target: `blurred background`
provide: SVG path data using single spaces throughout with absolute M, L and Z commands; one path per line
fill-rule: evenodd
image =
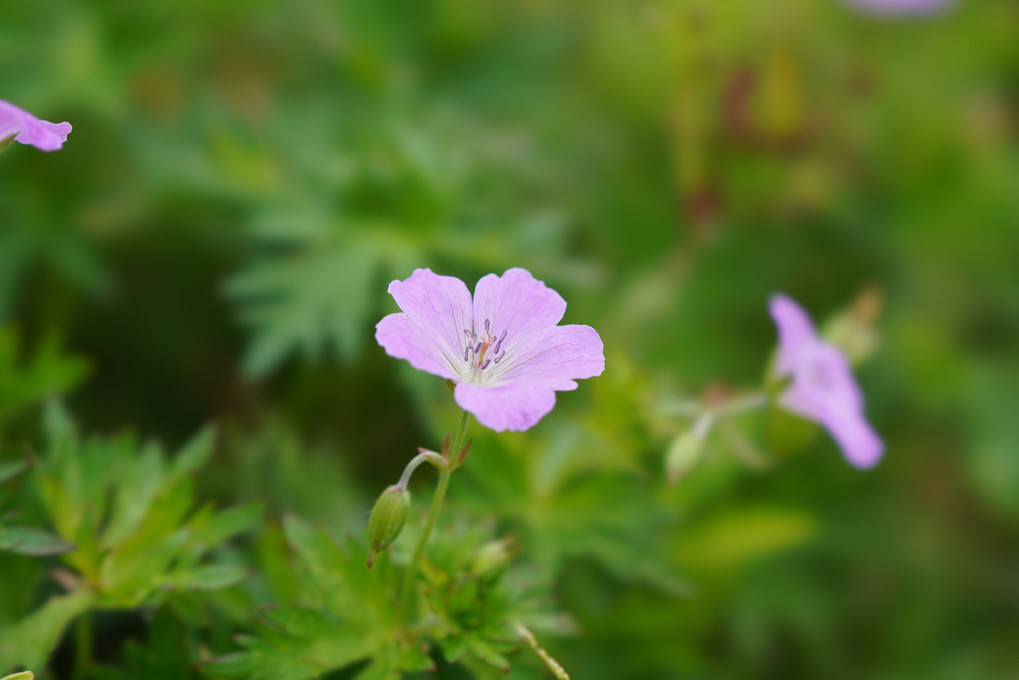
M 521 0 L 517 2 L 348 0 L 0 1 L 0 97 L 45 118 L 75 126 L 63 151 L 47 154 L 15 144 L 0 157 L 0 332 L 5 352 L 35 358 L 40 368 L 17 390 L 0 382 L 0 433 L 10 456 L 38 438 L 38 409 L 21 407 L 24 394 L 67 391 L 67 405 L 87 432 L 130 430 L 176 447 L 209 422 L 221 432 L 215 460 L 199 482 L 199 495 L 219 503 L 267 501 L 269 533 L 287 511 L 341 532 L 361 532 L 373 498 L 397 477 L 417 445 L 436 446 L 457 417 L 443 382 L 385 356 L 372 337 L 376 320 L 395 309 L 385 285 L 421 266 L 468 281 L 513 266 L 526 267 L 569 300 L 565 322 L 592 324 L 606 341 L 607 372 L 559 398 L 557 410 L 529 433 L 498 436 L 474 426 L 475 444 L 443 514 L 496 522 L 547 583 L 554 604 L 575 621 L 576 634 L 542 642 L 578 678 L 1019 678 L 1019 5 L 1012 0 L 964 0 L 930 14 L 870 13 L 840 0 Z M 661 467 L 669 444 L 690 422 L 660 413 L 661 402 L 759 385 L 776 338 L 765 304 L 775 290 L 794 296 L 820 321 L 846 313 L 875 331 L 878 344 L 858 369 L 870 419 L 888 443 L 885 461 L 870 473 L 850 469 L 826 434 L 765 416 L 748 418 L 730 438 L 712 435 L 696 468 L 671 487 Z M 145 645 L 147 620 L 111 613 L 96 623 L 96 663 L 119 664 L 129 639 Z M 41 602 L 45 570 L 37 569 L 31 587 L 0 596 L 0 627 Z M 235 597 L 203 634 L 212 651 L 230 651 L 227 634 L 246 628 Z M 238 559 L 259 567 L 256 535 L 234 545 Z M 0 573 L 29 573 L 28 558 L 3 556 Z M 416 509 L 423 510 L 432 481 L 428 472 L 415 481 Z M 64 677 L 73 651 L 64 643 L 49 676 Z

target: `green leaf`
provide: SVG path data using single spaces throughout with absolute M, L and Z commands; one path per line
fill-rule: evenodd
M 205 466 L 212 454 L 216 435 L 214 427 L 207 427 L 197 433 L 185 447 L 176 456 L 170 468 L 170 476 L 175 479 L 192 473 Z
M 263 611 L 264 619 L 258 629 L 259 637 L 243 637 L 238 640 L 245 651 L 216 659 L 204 666 L 206 673 L 214 677 L 231 678 L 248 678 L 252 680 L 308 680 L 318 677 L 328 670 L 343 667 L 372 655 L 380 641 L 347 627 L 339 619 L 316 610 L 293 607 L 279 607 Z
M 38 529 L 25 527 L 0 527 L 0 551 L 5 551 L 34 556 L 45 556 L 62 554 L 74 549 L 74 544 L 66 541 L 57 536 Z
M 7 482 L 16 477 L 27 469 L 29 464 L 27 460 L 20 461 L 0 462 L 0 484 Z
M 64 630 L 74 618 L 88 609 L 94 601 L 94 594 L 86 590 L 79 590 L 67 595 L 52 598 L 39 610 L 14 625 L 0 631 L 0 668 L 10 668 L 15 666 L 41 668 L 45 665 L 48 655 L 59 639 Z
M 263 503 L 252 503 L 231 508 L 214 515 L 203 521 L 193 520 L 191 524 L 192 530 L 191 543 L 196 545 L 217 546 L 238 535 L 246 532 L 255 527 L 261 520 L 265 510 Z
M 706 523 L 689 530 L 682 535 L 675 547 L 675 554 L 680 563 L 697 568 L 713 570 L 738 568 L 752 561 L 806 542 L 815 533 L 815 523 L 807 513 L 795 510 L 762 507 L 731 510 L 716 516 Z
M 169 583 L 171 587 L 190 590 L 216 590 L 229 587 L 241 582 L 248 576 L 248 570 L 244 568 L 226 565 L 208 565 L 176 575 Z
M 7 327 L 0 330 L 0 424 L 18 411 L 49 396 L 60 394 L 73 388 L 85 378 L 89 369 L 88 363 L 79 358 L 66 356 L 61 352 L 59 338 L 53 334 L 46 336 L 32 354 L 23 360 L 19 360 L 19 340 L 15 328 Z
M 380 249 L 372 239 L 347 240 L 343 238 L 325 247 L 310 247 L 282 260 L 274 259 L 256 263 L 233 278 L 228 285 L 226 293 L 239 302 L 242 322 L 252 330 L 253 338 L 244 360 L 245 373 L 254 377 L 262 377 L 278 366 L 286 357 L 299 351 L 309 358 L 319 358 L 325 349 L 333 349 L 343 359 L 351 359 L 359 353 L 373 298 L 371 288 L 381 263 Z

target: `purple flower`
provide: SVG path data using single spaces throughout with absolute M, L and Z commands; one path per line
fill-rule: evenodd
M 458 406 L 475 415 L 480 423 L 496 431 L 523 431 L 533 426 L 555 406 L 555 391 L 577 389 L 576 380 L 600 375 L 604 368 L 603 344 L 596 330 L 586 325 L 557 325 L 567 308 L 564 299 L 524 269 L 514 268 L 499 276 L 490 273 L 478 281 L 473 299 L 465 284 L 455 277 L 437 275 L 428 269 L 417 269 L 409 279 L 393 281 L 387 289 L 403 312 L 388 315 L 376 325 L 376 339 L 390 356 L 407 360 L 413 367 L 456 382 L 455 397 Z
M 809 317 L 797 303 L 784 295 L 774 295 L 770 301 L 770 312 L 778 328 L 779 342 L 776 370 L 779 377 L 790 377 L 791 381 L 780 397 L 780 404 L 787 409 L 824 426 L 836 441 L 851 464 L 857 467 L 866 468 L 875 465 L 882 456 L 884 445 L 865 419 L 863 412 L 863 398 L 850 369 L 848 360 L 842 352 L 819 338 Z
M 70 124 L 66 122 L 56 124 L 39 119 L 27 112 L 7 102 L 0 100 L 0 142 L 14 136 L 14 141 L 33 146 L 44 151 L 53 151 L 61 148 L 72 128 Z
M 847 0 L 848 3 L 863 10 L 883 14 L 912 14 L 933 13 L 946 9 L 952 4 L 954 0 Z

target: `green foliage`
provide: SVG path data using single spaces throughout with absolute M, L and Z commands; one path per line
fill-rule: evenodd
M 0 426 L 22 409 L 47 397 L 62 394 L 77 386 L 87 375 L 90 366 L 83 359 L 63 354 L 58 336 L 50 333 L 23 362 L 19 362 L 19 336 L 14 326 L 0 327 Z
M 409 620 L 410 627 L 401 629 L 395 597 L 401 573 L 386 552 L 371 570 L 365 566 L 369 551 L 361 541 L 349 537 L 340 545 L 323 529 L 314 529 L 291 515 L 284 522 L 285 537 L 294 555 L 292 583 L 299 583 L 298 590 L 289 594 L 294 604 L 272 606 L 262 611 L 255 636 L 243 635 L 237 640 L 244 650 L 217 658 L 202 667 L 212 677 L 260 680 L 305 680 L 360 662 L 369 662 L 356 671 L 358 680 L 395 679 L 408 672 L 435 669 L 429 653 L 429 641 L 437 642 L 447 661 L 461 663 L 480 678 L 501 676 L 510 666 L 506 655 L 520 647 L 515 625 L 523 621 L 539 630 L 562 630 L 557 620 L 543 612 L 529 587 L 508 577 L 507 567 L 511 556 L 501 541 L 491 541 L 489 529 L 459 525 L 436 534 L 419 587 L 424 609 L 419 621 Z
M 241 582 L 247 571 L 241 567 L 203 563 L 210 551 L 258 523 L 262 510 L 256 505 L 218 512 L 210 505 L 195 507 L 192 476 L 205 465 L 212 452 L 213 436 L 211 429 L 201 432 L 170 461 L 158 445 L 139 446 L 133 434 L 124 434 L 108 439 L 81 439 L 69 417 L 58 404 L 49 404 L 46 413 L 47 448 L 33 469 L 33 479 L 46 512 L 59 538 L 43 542 L 38 535 L 21 532 L 23 542 L 31 535 L 35 543 L 17 545 L 23 553 L 34 547 L 34 554 L 64 553 L 62 560 L 71 570 L 58 578 L 72 592 L 51 598 L 40 610 L 0 634 L 0 669 L 17 665 L 40 668 L 68 622 L 89 608 L 130 608 L 161 601 L 174 591 L 221 589 Z
M 301 680 L 317 677 L 328 671 L 371 658 L 373 662 L 357 677 L 364 678 L 399 677 L 400 670 L 416 670 L 431 667 L 431 662 L 414 642 L 401 640 L 396 634 L 395 570 L 384 557 L 371 571 L 365 566 L 369 555 L 364 545 L 350 538 L 341 547 L 323 529 L 313 529 L 291 515 L 285 521 L 286 538 L 294 553 L 294 578 L 300 585 L 294 604 L 275 606 L 263 611 L 256 636 L 244 636 L 239 639 L 244 651 L 218 658 L 203 668 L 214 677 L 260 680 Z
M 185 637 L 178 623 L 164 609 L 160 609 L 148 628 L 148 634 L 144 644 L 131 640 L 126 643 L 118 666 L 93 666 L 89 671 L 88 680 L 134 680 L 143 678 L 147 680 L 182 680 L 199 677 L 193 668 L 185 641 Z
M 254 217 L 249 231 L 255 258 L 227 282 L 226 293 L 235 302 L 242 323 L 253 331 L 243 365 L 248 374 L 260 378 L 279 366 L 288 355 L 298 352 L 311 361 L 323 358 L 328 352 L 348 362 L 359 355 L 370 322 L 369 316 L 384 298 L 380 283 L 404 275 L 420 264 L 438 259 L 467 262 L 496 269 L 511 266 L 525 251 L 561 252 L 565 235 L 554 215 L 524 208 L 510 197 L 525 192 L 533 179 L 503 147 L 505 131 L 483 129 L 474 121 L 435 116 L 414 126 L 387 120 L 387 112 L 359 107 L 337 119 L 308 121 L 307 141 L 286 145 L 287 161 L 306 182 Z M 351 126 L 355 131 L 345 130 L 351 156 L 369 159 L 364 165 L 352 165 L 343 156 L 326 166 L 307 164 L 315 157 L 302 145 L 333 136 L 336 126 Z M 504 179 L 498 184 L 482 183 L 487 167 L 498 168 Z M 325 203 L 319 194 L 304 195 L 313 187 L 332 197 Z M 499 242 L 499 256 L 492 257 L 492 245 Z
M 560 636 L 522 616 L 575 678 L 940 679 L 1009 677 L 1019 665 L 1014 583 L 1019 497 L 1015 387 L 1019 382 L 1019 201 L 1015 94 L 1019 15 L 1015 0 L 956 1 L 943 13 L 897 17 L 865 14 L 850 0 L 704 0 L 479 2 L 104 0 L 0 1 L 0 98 L 75 128 L 64 150 L 49 154 L 15 143 L 0 154 L 0 543 L 50 556 L 0 552 L 0 659 L 29 652 L 45 680 L 195 676 L 200 660 L 248 664 L 259 654 L 299 668 L 307 658 L 344 662 L 333 675 L 390 674 L 428 661 L 418 644 L 391 644 L 392 593 L 416 519 L 371 573 L 363 569 L 360 544 L 308 548 L 338 562 L 312 570 L 297 545 L 315 541 L 270 521 L 249 541 L 216 547 L 257 520 L 259 504 L 320 522 L 334 534 L 363 529 L 371 502 L 399 473 L 417 444 L 434 447 L 457 414 L 443 383 L 390 359 L 370 340 L 374 323 L 394 308 L 385 284 L 423 266 L 468 280 L 511 266 L 525 266 L 569 301 L 565 322 L 592 324 L 606 341 L 606 374 L 558 397 L 555 411 L 528 433 L 494 436 L 478 427 L 468 462 L 454 478 L 439 524 L 494 522 L 473 555 L 521 551 L 499 586 L 483 585 L 468 554 L 442 558 L 439 533 L 419 585 L 414 633 L 443 680 L 498 673 L 505 656 L 513 678 L 548 678 L 548 671 L 497 618 L 522 600 L 499 594 L 526 574 L 540 603 L 570 615 L 578 635 Z M 776 290 L 798 298 L 817 318 L 869 295 L 874 336 L 839 313 L 825 325 L 856 358 L 868 415 L 889 447 L 885 462 L 866 474 L 847 469 L 828 433 L 777 408 L 740 421 L 718 420 L 698 452 L 676 442 L 691 420 L 657 412 L 666 399 L 734 393 L 759 382 L 776 338 L 765 301 Z M 73 390 L 72 409 L 84 432 L 136 430 L 177 443 L 208 421 L 225 433 L 215 458 L 178 476 L 173 457 L 126 436 L 43 444 L 30 427 L 35 404 Z M 45 654 L 74 617 L 94 625 L 92 645 L 65 636 L 51 664 Z M 680 479 L 670 487 L 662 470 L 671 442 Z M 332 587 L 355 603 L 337 612 Z

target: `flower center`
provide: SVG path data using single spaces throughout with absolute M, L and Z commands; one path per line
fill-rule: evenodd
M 806 369 L 806 376 L 808 380 L 813 386 L 821 391 L 830 392 L 835 388 L 835 381 L 827 365 L 821 361 L 814 361 L 809 363 Z
M 468 344 L 464 353 L 464 359 L 475 373 L 479 373 L 494 364 L 498 364 L 504 357 L 506 351 L 501 348 L 507 333 L 504 329 L 497 339 L 492 331 L 490 319 L 486 319 L 484 323 L 484 332 L 480 337 L 477 331 L 464 329 L 464 333 L 468 338 Z

